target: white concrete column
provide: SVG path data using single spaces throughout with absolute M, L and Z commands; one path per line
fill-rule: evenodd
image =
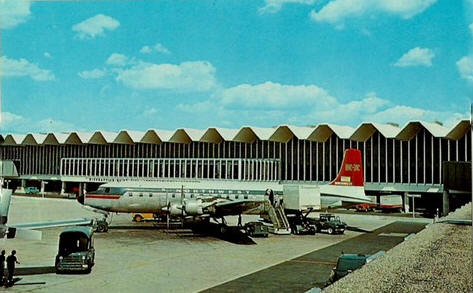
M 24 178 L 23 180 L 22 178 L 20 187 L 18 191 L 21 193 L 24 193 L 25 191 L 26 184 L 26 180 Z
M 409 213 L 409 197 L 407 192 L 405 192 L 404 195 L 404 213 Z

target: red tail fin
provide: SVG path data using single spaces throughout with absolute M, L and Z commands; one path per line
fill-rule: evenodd
M 354 149 L 345 150 L 343 161 L 341 167 L 337 176 L 329 185 L 336 185 L 359 186 L 364 186 L 363 168 L 362 163 L 361 155 L 361 151 Z

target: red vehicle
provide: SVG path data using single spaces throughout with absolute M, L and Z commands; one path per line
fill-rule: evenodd
M 396 212 L 401 211 L 402 207 L 402 200 L 401 196 L 397 195 L 386 195 L 380 197 L 380 204 L 370 203 L 365 203 L 357 204 L 355 207 L 356 211 L 361 212 L 367 212 L 376 210 L 380 210 L 384 212 Z
M 364 203 L 360 204 L 357 204 L 355 207 L 356 211 L 359 212 L 365 212 L 374 211 L 377 206 L 377 204 L 369 203 Z

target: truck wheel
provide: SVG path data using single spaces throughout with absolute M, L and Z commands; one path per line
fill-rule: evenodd
M 135 222 L 141 222 L 143 219 L 144 218 L 140 215 L 135 215 L 133 219 Z
M 91 269 L 92 269 L 91 265 L 89 263 L 88 268 L 83 272 L 86 274 L 90 274 L 91 273 Z
M 327 231 L 328 233 L 328 234 L 332 235 L 334 232 L 333 228 L 329 227 Z

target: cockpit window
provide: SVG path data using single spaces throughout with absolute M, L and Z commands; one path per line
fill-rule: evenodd
M 106 193 L 110 193 L 110 187 L 109 189 L 108 187 L 104 189 L 105 194 Z

